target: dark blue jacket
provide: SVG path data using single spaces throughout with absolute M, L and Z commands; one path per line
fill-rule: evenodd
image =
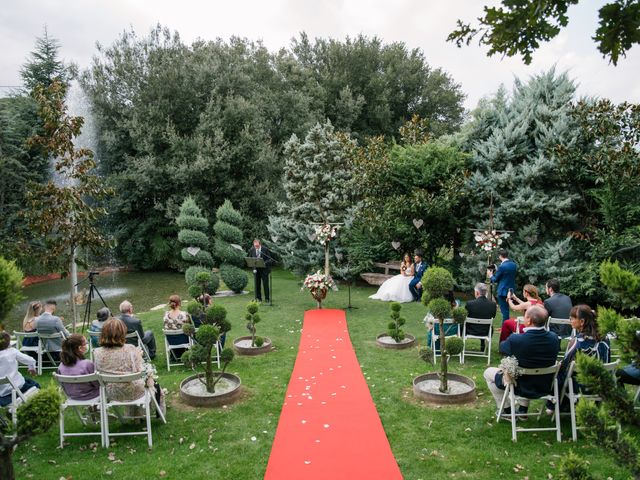
M 524 334 L 512 334 L 507 339 L 500 343 L 500 352 L 508 356 L 514 356 L 518 359 L 518 363 L 521 368 L 542 368 L 552 366 L 556 363 L 561 341 L 556 334 L 542 329 L 528 329 Z M 538 398 L 551 392 L 553 375 L 531 376 L 525 376 L 518 378 L 515 393 L 528 398 Z M 496 385 L 500 388 L 505 388 L 502 379 L 502 373 L 496 373 Z
M 515 290 L 516 286 L 515 284 L 517 268 L 517 264 L 513 260 L 507 259 L 497 269 L 495 273 L 491 278 L 491 282 L 498 283 L 497 296 L 506 297 L 510 288 Z
M 421 280 L 424 273 L 428 267 L 427 263 L 423 261 L 420 264 L 420 266 L 415 268 L 414 275 L 414 280 L 420 281 Z

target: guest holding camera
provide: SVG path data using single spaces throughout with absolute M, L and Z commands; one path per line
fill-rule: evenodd
M 510 289 L 507 297 L 507 301 L 509 306 L 512 310 L 526 312 L 531 306 L 542 306 L 543 302 L 539 295 L 537 287 L 527 283 L 523 288 L 523 295 L 525 300 L 519 299 Z M 522 333 L 524 327 L 521 323 L 518 328 L 518 325 L 516 319 L 507 319 L 503 323 L 500 335 L 500 341 L 506 340 L 511 334 L 517 332 Z

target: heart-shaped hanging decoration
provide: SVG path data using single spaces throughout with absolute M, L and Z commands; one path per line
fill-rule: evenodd
M 342 260 L 344 256 L 343 254 L 339 252 L 335 252 L 335 256 L 338 261 L 342 261 Z
M 279 238 L 278 236 L 274 235 L 272 237 L 273 242 L 276 243 L 278 242 Z
M 525 237 L 525 240 L 527 244 L 531 247 L 537 242 L 537 235 L 532 235 L 534 236 L 529 236 Z
M 190 246 L 191 247 L 187 247 L 187 252 L 191 255 L 195 257 L 200 251 L 201 249 L 200 247 Z
M 315 241 L 317 237 L 318 236 L 314 233 L 308 235 L 309 240 L 313 242 L 314 241 Z
M 413 223 L 416 228 L 419 229 L 423 226 L 424 222 L 422 219 L 413 219 Z
M 392 247 L 396 250 L 398 250 L 401 244 L 401 243 L 396 241 L 392 241 L 391 243 Z

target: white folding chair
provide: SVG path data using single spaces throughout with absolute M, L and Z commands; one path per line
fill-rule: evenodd
M 491 364 L 490 363 L 492 332 L 492 327 L 493 319 L 482 319 L 467 317 L 463 324 L 462 336 L 463 340 L 462 362 L 463 364 L 466 356 L 487 357 L 487 365 Z M 475 339 L 485 341 L 486 354 L 482 351 L 467 351 L 467 339 Z M 475 325 L 484 325 L 487 329 L 487 335 L 476 335 L 467 333 L 467 326 L 472 324 Z
M 167 367 L 167 370 L 170 371 L 170 366 L 176 366 L 183 365 L 179 358 L 176 357 L 176 361 L 172 362 L 171 358 L 175 356 L 170 353 L 174 350 L 178 350 L 187 349 L 191 348 L 192 344 L 190 337 L 187 337 L 187 341 L 183 343 L 177 344 L 169 344 L 169 337 L 176 337 L 181 335 L 185 335 L 183 331 L 179 330 L 163 330 L 164 338 Z
M 39 342 L 38 349 L 38 356 L 37 363 L 38 375 L 41 375 L 43 369 L 57 369 L 59 365 L 59 360 L 55 360 L 51 353 L 60 353 L 56 352 L 49 351 L 47 341 L 57 339 L 64 339 L 63 333 L 59 332 L 50 334 L 38 333 Z M 51 365 L 46 367 L 43 366 L 43 355 L 46 355 Z
M 39 343 L 35 345 L 31 346 L 24 346 L 24 339 L 29 338 L 38 338 L 38 333 L 34 331 L 30 332 L 24 332 L 14 331 L 13 334 L 16 339 L 16 343 L 15 347 L 23 353 L 28 354 L 31 352 L 35 354 L 36 358 L 38 357 L 39 347 Z M 23 367 L 25 365 L 19 364 L 19 367 Z
M 524 325 L 524 318 L 523 316 L 519 316 L 515 318 L 516 325 L 515 328 L 515 334 L 520 334 L 520 326 L 523 325 Z
M 143 396 L 133 400 L 109 400 L 107 393 L 107 385 L 115 383 L 126 383 L 138 380 L 142 380 L 146 382 L 146 371 L 136 373 L 119 375 L 104 374 L 98 373 L 98 378 L 102 387 L 101 391 L 103 410 L 105 447 L 109 448 L 110 442 L 110 436 L 123 436 L 146 435 L 149 447 L 152 447 L 151 412 L 151 405 L 154 404 L 157 412 L 158 412 L 163 423 L 166 423 L 166 419 L 163 414 L 153 392 L 145 385 Z M 144 416 L 146 420 L 146 430 L 121 432 L 110 432 L 109 417 L 109 410 L 118 407 L 140 407 L 144 409 Z M 116 411 L 118 418 L 122 419 L 122 416 Z
M 576 365 L 575 361 L 572 361 L 567 372 L 567 376 L 563 386 L 563 394 L 565 394 L 569 400 L 572 432 L 572 440 L 577 442 L 577 429 L 583 427 L 577 427 L 576 416 L 576 405 L 580 398 L 595 401 L 602 401 L 602 398 L 598 395 L 587 394 L 574 390 L 574 383 L 571 378 L 576 370 Z M 615 372 L 619 364 L 619 359 L 614 362 L 604 364 L 604 368 L 611 374 L 615 382 Z
M 561 363 L 557 362 L 552 366 L 544 368 L 529 368 L 523 369 L 522 375 L 518 378 L 519 382 L 525 376 L 553 375 L 552 388 L 553 393 L 534 398 L 530 398 L 520 396 L 516 397 L 513 384 L 508 384 L 506 389 L 496 416 L 496 422 L 499 422 L 503 415 L 503 411 L 508 398 L 510 401 L 510 415 L 512 430 L 512 441 L 517 442 L 517 432 L 538 431 L 556 431 L 557 442 L 561 442 L 561 435 L 560 412 L 559 406 L 560 402 L 559 392 L 559 388 L 557 380 L 557 376 Z M 524 398 L 530 400 L 543 400 L 542 406 L 538 415 L 539 420 L 545 407 L 545 401 L 551 401 L 554 405 L 554 419 L 555 427 L 549 427 L 527 428 L 517 426 L 516 419 L 520 417 L 527 417 L 530 413 L 516 413 L 516 398 Z
M 64 389 L 64 384 L 80 384 L 92 382 L 100 382 L 97 373 L 75 376 L 61 375 L 53 373 L 54 379 L 58 382 L 66 399 L 61 403 L 59 416 L 60 432 L 60 448 L 64 448 L 64 438 L 75 436 L 94 436 L 99 435 L 101 438 L 101 446 L 105 447 L 105 435 L 102 399 L 101 386 L 98 395 L 93 398 L 85 400 L 78 400 L 68 397 Z M 100 432 L 90 431 L 92 432 L 71 432 L 65 431 L 65 410 L 71 408 L 75 411 L 83 425 L 87 425 L 86 418 L 81 415 L 80 408 L 88 408 L 93 407 L 99 412 Z
M 550 325 L 566 326 L 568 325 L 571 329 L 571 333 L 568 335 L 558 335 L 558 337 L 561 341 L 564 340 L 568 340 L 575 337 L 577 333 L 575 329 L 571 328 L 571 319 L 565 319 L 559 318 L 549 317 L 545 325 L 545 329 L 548 331 L 551 331 Z M 558 358 L 563 358 L 566 348 L 560 350 L 558 354 Z
M 150 356 L 145 344 L 143 343 L 142 339 L 137 331 L 133 331 L 126 335 L 125 340 L 127 343 L 131 343 L 138 346 L 142 350 L 145 361 L 151 361 Z M 134 340 L 133 342 L 129 342 L 128 340 Z
M 89 337 L 88 340 L 89 350 L 89 354 L 90 358 L 93 362 L 94 356 L 94 350 L 100 347 L 94 347 L 94 339 L 98 346 L 100 345 L 100 341 L 101 331 L 90 331 L 90 330 L 87 332 Z
M 460 337 L 460 325 L 455 322 L 453 318 L 444 319 L 445 343 L 447 338 L 454 337 Z M 431 336 L 431 340 L 430 347 L 432 351 L 433 355 L 433 361 L 435 364 L 437 356 L 441 356 L 440 349 L 436 349 L 436 341 L 439 341 L 440 337 L 440 334 L 435 335 L 435 325 L 438 325 L 439 329 L 439 322 L 436 318 L 434 325 Z M 456 326 L 454 333 L 449 333 L 449 326 L 453 324 Z M 463 362 L 462 357 L 462 352 L 454 356 L 458 356 L 461 364 Z M 425 317 L 425 321 L 427 321 L 427 317 Z
M 34 386 L 24 393 L 17 387 L 9 377 L 0 377 L 0 385 L 9 385 L 11 392 L 11 404 L 1 408 L 5 408 L 9 411 L 14 429 L 14 431 L 17 427 L 17 411 L 19 407 L 38 391 L 38 388 Z

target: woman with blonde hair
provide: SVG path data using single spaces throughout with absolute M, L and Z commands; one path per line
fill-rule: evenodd
M 163 319 L 163 328 L 166 330 L 177 330 L 182 331 L 183 325 L 192 323 L 189 314 L 180 309 L 181 303 L 181 298 L 177 295 L 174 294 L 169 297 L 169 310 L 165 312 Z M 186 335 L 171 335 L 166 337 L 166 340 L 172 345 L 177 345 L 189 343 L 189 337 Z M 174 349 L 170 352 L 176 359 L 180 359 L 181 356 L 187 349 Z
M 22 331 L 28 333 L 36 331 L 36 320 L 43 311 L 42 304 L 39 300 L 30 302 L 22 324 Z M 38 346 L 38 337 L 27 337 L 22 339 L 22 346 Z M 27 354 L 35 357 L 34 352 L 28 352 Z
M 519 298 L 510 290 L 507 296 L 507 301 L 511 310 L 526 313 L 526 310 L 532 306 L 536 305 L 544 307 L 543 302 L 539 295 L 538 288 L 531 284 L 526 284 L 523 288 L 523 296 L 525 300 Z M 517 331 L 522 334 L 524 328 L 523 324 L 518 324 L 516 319 L 511 318 L 503 322 L 500 334 L 500 343 Z

